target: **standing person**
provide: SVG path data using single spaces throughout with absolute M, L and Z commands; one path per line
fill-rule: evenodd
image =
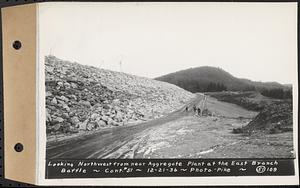
M 188 106 L 186 106 L 186 112 L 188 112 Z
M 197 111 L 199 116 L 201 116 L 201 110 L 198 106 Z
M 196 113 L 197 109 L 195 103 L 193 107 L 194 113 Z

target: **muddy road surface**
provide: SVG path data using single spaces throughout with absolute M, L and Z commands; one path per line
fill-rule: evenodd
M 206 107 L 214 116 L 200 116 L 192 110 L 194 105 L 199 106 L 203 105 L 204 95 L 198 94 L 196 98 L 186 105 L 190 108 L 186 111 L 185 107 L 163 117 L 143 123 L 130 126 L 117 127 L 100 130 L 92 134 L 84 135 L 59 141 L 47 143 L 47 148 L 46 155 L 47 159 L 79 159 L 116 158 L 274 158 L 278 158 L 293 157 L 292 137 L 290 132 L 271 135 L 259 135 L 245 136 L 238 134 L 233 134 L 231 129 L 247 125 L 257 114 L 257 112 L 249 111 L 241 107 L 234 104 L 219 101 L 214 98 L 207 97 L 206 103 Z

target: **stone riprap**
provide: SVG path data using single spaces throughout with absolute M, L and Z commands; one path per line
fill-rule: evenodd
M 62 60 L 52 56 L 45 56 L 45 74 L 46 96 L 46 119 L 47 135 L 62 133 L 76 133 L 80 131 L 91 131 L 106 127 L 123 126 L 130 124 L 151 120 L 172 112 L 179 109 L 195 96 L 195 95 L 174 85 L 163 82 L 119 72 L 112 71 Z

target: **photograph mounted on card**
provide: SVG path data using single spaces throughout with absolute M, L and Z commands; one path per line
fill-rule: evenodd
M 219 185 L 298 184 L 298 116 L 297 47 L 297 3 L 211 3 L 198 2 L 182 3 L 127 2 L 67 3 L 48 2 L 29 5 L 36 8 L 36 73 L 36 157 L 36 184 L 43 185 Z

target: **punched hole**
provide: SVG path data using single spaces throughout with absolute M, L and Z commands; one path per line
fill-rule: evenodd
M 17 50 L 19 50 L 22 46 L 21 42 L 17 40 L 13 42 L 13 48 Z
M 21 143 L 17 143 L 14 148 L 15 150 L 15 151 L 20 152 L 24 151 L 22 150 L 24 149 L 22 144 Z

